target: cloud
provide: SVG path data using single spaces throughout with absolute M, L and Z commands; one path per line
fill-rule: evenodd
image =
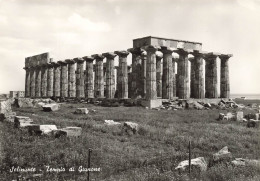
M 250 10 L 256 10 L 257 3 L 256 0 L 237 0 L 238 4 L 243 7 Z
M 103 32 L 107 32 L 111 30 L 111 28 L 109 24 L 105 22 L 93 22 L 86 18 L 84 18 L 80 15 L 76 13 L 73 13 L 68 19 L 69 25 L 74 27 L 78 29 L 81 29 L 87 31 Z

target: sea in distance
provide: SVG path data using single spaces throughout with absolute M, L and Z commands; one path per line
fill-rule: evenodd
M 245 97 L 245 99 L 259 99 L 260 101 L 260 94 L 230 94 L 230 98 L 234 99 L 235 98 L 240 98 Z

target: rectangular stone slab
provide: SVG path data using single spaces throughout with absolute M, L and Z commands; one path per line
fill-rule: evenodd
M 82 128 L 80 127 L 65 127 L 67 128 L 63 128 L 60 130 L 66 132 L 66 134 L 68 137 L 75 136 L 80 136 L 82 133 Z
M 59 105 L 54 103 L 52 104 L 47 104 L 42 107 L 43 109 L 43 111 L 48 112 L 52 111 L 56 111 L 59 110 Z
M 194 42 L 183 40 L 170 39 L 166 38 L 157 37 L 147 36 L 149 37 L 145 37 L 136 39 L 133 40 L 133 48 L 136 48 L 145 46 L 149 45 L 158 46 L 167 46 L 173 48 L 181 48 L 195 50 L 201 50 L 202 48 L 202 43 L 196 42 Z
M 19 127 L 25 127 L 34 122 L 33 121 L 31 118 L 23 116 L 15 116 L 14 123 L 14 127 L 18 128 Z

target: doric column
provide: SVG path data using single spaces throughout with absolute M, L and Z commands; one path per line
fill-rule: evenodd
M 53 88 L 54 76 L 53 78 L 54 74 L 54 68 L 52 63 L 48 63 L 47 65 L 48 69 L 47 82 L 47 97 L 52 97 L 53 95 Z
M 195 67 L 194 58 L 189 58 L 190 64 L 190 97 L 192 98 L 196 98 L 194 97 L 195 85 Z
M 75 61 L 71 59 L 66 59 L 65 61 L 68 65 L 68 97 L 71 98 L 75 98 L 76 96 L 76 82 L 75 67 Z
M 114 63 L 114 59 L 117 55 L 111 52 L 109 52 L 101 54 L 105 57 L 106 57 L 106 93 L 105 97 L 110 99 L 113 98 L 114 98 L 115 92 L 115 78 Z
M 61 82 L 60 84 L 61 88 L 60 97 L 63 98 L 68 97 L 68 70 L 67 63 L 66 63 L 62 61 L 58 61 L 58 62 L 61 66 L 61 74 L 60 79 L 61 77 Z
M 89 56 L 86 56 L 82 58 L 86 61 L 85 80 L 85 97 L 88 98 L 94 98 L 94 88 L 93 73 L 94 69 L 93 71 L 93 64 L 94 58 L 93 58 Z
M 118 55 L 119 57 L 119 67 L 117 72 L 118 76 L 117 84 L 118 92 L 118 98 L 123 99 L 127 99 L 128 97 L 128 70 L 127 61 L 127 57 L 129 53 L 130 52 L 124 51 L 115 51 L 114 53 Z
M 47 97 L 47 64 L 45 64 L 41 66 L 41 97 Z
M 162 98 L 165 99 L 172 99 L 173 97 L 173 76 L 172 57 L 173 59 L 172 54 L 174 49 L 167 47 L 162 47 L 160 51 L 163 53 L 163 66 L 162 83 Z
M 118 98 L 118 86 L 119 72 L 118 74 L 119 70 L 119 66 L 115 66 L 114 68 L 116 80 L 115 81 L 115 88 L 116 86 L 115 91 L 115 98 Z
M 217 84 L 218 80 L 217 73 L 217 56 L 220 54 L 214 53 L 209 53 L 205 55 L 206 68 L 205 69 L 205 97 L 208 98 L 217 98 L 218 96 L 218 89 Z
M 128 67 L 127 65 L 128 75 L 128 98 L 131 98 L 132 96 L 132 86 L 131 88 L 132 84 L 132 67 L 130 64 Z
M 39 66 L 34 67 L 36 68 L 35 83 L 35 97 L 40 98 L 41 96 L 41 77 L 42 79 L 41 74 L 42 67 L 38 65 Z
M 30 67 L 30 97 L 35 97 L 35 89 L 36 75 L 36 68 L 34 67 Z
M 156 81 L 157 93 L 157 97 L 162 97 L 162 61 L 161 61 L 163 56 L 162 55 L 161 53 L 157 52 L 156 53 Z
M 190 97 L 189 92 L 189 81 L 188 64 L 189 60 L 188 59 L 188 55 L 191 51 L 186 49 L 178 48 L 179 49 L 174 51 L 179 54 L 178 69 L 178 83 L 177 87 L 178 91 L 178 97 L 181 99 L 186 99 Z
M 52 64 L 54 68 L 54 74 L 53 89 L 53 96 L 56 97 L 60 97 L 61 87 L 60 82 L 61 84 L 61 68 L 60 64 L 56 63 L 57 62 L 52 62 Z
M 141 79 L 142 81 L 142 85 L 141 83 L 142 89 L 141 89 L 142 91 L 142 97 L 144 98 L 146 94 L 146 74 L 147 66 L 146 68 L 147 64 L 147 53 L 146 51 L 142 51 L 141 55 L 142 65 L 141 73 L 142 73 Z
M 176 97 L 176 75 L 175 66 L 176 58 L 173 57 L 172 60 L 172 66 L 173 74 L 172 72 L 173 76 L 172 80 L 173 84 L 173 97 Z
M 146 95 L 145 99 L 148 100 L 153 100 L 157 99 L 156 81 L 156 56 L 155 52 L 159 49 L 157 47 L 150 45 L 151 46 L 146 46 L 145 49 L 147 52 L 147 63 L 146 80 Z
M 204 88 L 205 90 L 204 76 L 203 71 L 204 73 L 203 61 L 203 57 L 204 53 L 200 51 L 195 51 L 192 53 L 194 57 L 193 64 L 194 76 L 194 80 L 193 97 L 196 98 L 201 99 L 205 98 L 205 93 Z
M 30 97 L 30 71 L 29 67 L 24 67 L 25 72 L 26 70 L 25 84 L 25 97 Z
M 76 80 L 76 97 L 79 98 L 83 98 L 85 97 L 84 90 L 84 66 L 83 68 L 84 64 L 84 59 L 82 58 L 74 58 L 75 62 L 77 62 Z
M 143 95 L 142 84 L 143 80 L 139 78 L 142 77 L 142 63 L 141 56 L 142 50 L 139 48 L 131 48 L 127 50 L 131 53 L 132 53 L 132 81 L 131 88 L 132 86 L 131 93 L 131 97 L 134 98 L 138 96 L 139 95 Z
M 221 70 L 220 77 L 221 75 L 220 90 L 220 97 L 223 98 L 229 98 L 230 94 L 230 90 L 229 73 L 229 63 L 228 65 L 229 58 L 233 56 L 232 54 L 226 54 L 228 55 L 223 54 L 222 53 L 219 57 L 221 61 Z
M 95 80 L 94 93 L 95 97 L 99 98 L 103 98 L 104 96 L 104 87 L 103 70 L 103 62 L 104 56 L 103 56 L 100 54 L 96 54 L 91 56 L 96 60 L 95 73 Z

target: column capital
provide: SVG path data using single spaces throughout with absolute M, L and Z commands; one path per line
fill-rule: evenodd
M 163 54 L 157 51 L 156 54 L 156 58 L 157 60 L 161 60 L 163 58 Z
M 154 53 L 161 47 L 159 46 L 147 45 L 149 46 L 145 46 L 144 49 L 145 51 L 150 52 L 154 52 Z
M 103 56 L 109 59 L 113 59 L 118 55 L 112 52 L 105 52 L 107 53 L 102 53 Z
M 210 52 L 205 54 L 204 53 L 204 58 L 207 59 L 215 59 L 220 55 L 222 54 L 215 52 Z
M 222 61 L 222 58 L 224 60 L 228 60 L 231 56 L 232 58 L 233 54 L 223 54 L 219 55 L 219 57 Z
M 160 46 L 162 47 L 158 50 L 160 51 L 164 54 L 169 54 L 174 53 L 172 52 L 177 49 L 173 48 L 164 46 Z
M 74 64 L 75 62 L 75 60 L 73 59 L 67 59 L 64 61 L 68 64 Z
M 66 65 L 68 64 L 64 61 L 58 61 L 57 63 L 60 65 Z
M 47 67 L 49 68 L 53 68 L 55 66 L 51 63 L 53 62 L 49 62 L 48 64 L 47 62 Z
M 203 57 L 204 55 L 209 53 L 209 52 L 198 50 L 192 50 L 194 51 L 189 54 L 191 54 L 195 57 Z
M 172 51 L 180 55 L 187 55 L 191 53 L 193 51 L 190 49 L 178 48 L 175 50 Z
M 57 62 L 52 62 L 50 63 L 54 66 L 52 67 L 57 67 L 61 65 Z
M 73 61 L 75 61 L 77 63 L 83 63 L 84 61 L 84 59 L 80 57 L 76 57 L 78 58 L 74 58 Z
M 127 51 L 133 54 L 139 55 L 145 50 L 142 48 L 130 48 L 128 49 L 127 50 Z
M 81 57 L 86 61 L 89 62 L 93 62 L 94 60 L 94 58 L 90 56 L 83 56 L 85 57 Z
M 94 59 L 103 60 L 105 57 L 101 54 L 95 54 L 90 56 L 94 58 Z
M 114 51 L 114 53 L 121 57 L 126 57 L 130 54 L 128 53 L 130 52 L 123 50 L 119 51 Z

